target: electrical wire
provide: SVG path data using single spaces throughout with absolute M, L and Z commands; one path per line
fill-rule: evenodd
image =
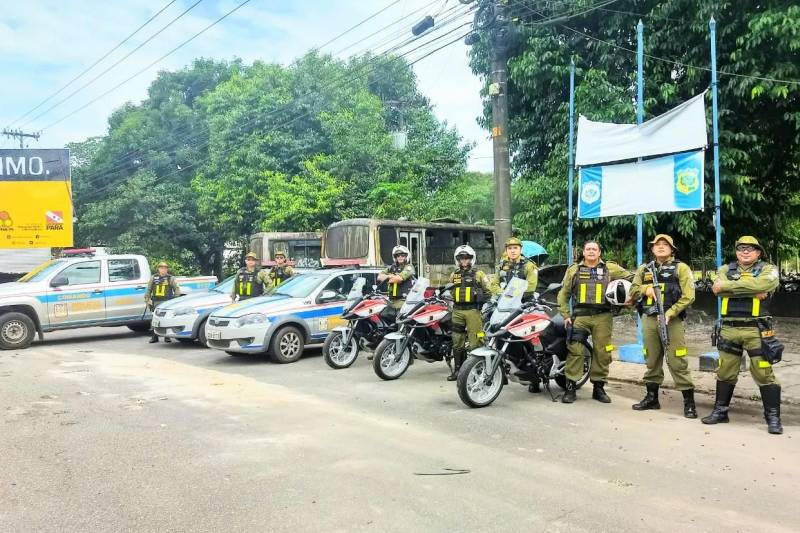
M 166 30 L 196 7 L 196 6 L 204 0 L 196 0 L 193 4 L 152 35 L 110 66 L 101 72 L 93 78 L 50 107 L 25 122 L 22 127 L 33 122 L 55 109 L 89 86 L 120 64 L 150 42 L 156 37 Z
M 13 121 L 9 126 L 9 128 L 38 109 L 43 105 L 62 92 L 76 81 L 82 77 L 110 55 L 117 50 L 168 8 L 178 0 L 170 0 L 169 2 L 115 46 L 104 54 L 88 67 L 81 72 L 60 88 L 42 101 L 37 105 Z

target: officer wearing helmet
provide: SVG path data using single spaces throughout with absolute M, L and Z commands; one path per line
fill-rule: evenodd
M 157 266 L 157 272 L 149 279 L 145 292 L 145 299 L 147 307 L 152 311 L 160 303 L 171 299 L 181 295 L 180 288 L 174 276 L 169 273 L 169 265 L 165 262 L 160 262 Z M 153 332 L 149 341 L 151 343 L 157 343 L 159 339 L 155 332 Z M 169 338 L 165 338 L 163 342 L 167 343 L 171 342 Z
M 453 297 L 452 332 L 453 357 L 454 361 L 452 372 L 448 377 L 447 381 L 453 381 L 457 379 L 458 370 L 466 358 L 465 342 L 468 337 L 470 348 L 475 349 L 478 345 L 483 326 L 480 310 L 481 306 L 493 291 L 489 278 L 484 272 L 473 268 L 477 256 L 474 250 L 469 244 L 457 247 L 454 253 L 454 258 L 457 268 L 450 276 L 451 292 Z
M 612 281 L 622 279 L 629 280 L 633 278 L 633 274 L 614 262 L 601 260 L 602 248 L 596 240 L 589 240 L 583 245 L 582 260 L 569 266 L 566 271 L 558 297 L 559 308 L 566 326 L 571 328 L 568 338 L 568 353 L 565 371 L 567 382 L 566 391 L 562 398 L 562 403 L 573 403 L 576 398 L 576 383 L 584 373 L 584 343 L 591 335 L 593 346 L 593 354 L 590 371 L 590 379 L 593 385 L 592 398 L 603 403 L 612 402 L 603 388 L 607 380 L 614 347 L 611 342 L 613 325 L 612 307 L 605 296 Z
M 781 388 L 772 368 L 773 363 L 780 361 L 783 347 L 774 337 L 771 313 L 769 307 L 771 296 L 780 283 L 777 267 L 762 259 L 766 252 L 754 236 L 742 236 L 735 243 L 736 260 L 718 270 L 717 277 L 712 286 L 712 290 L 721 300 L 721 312 L 722 322 L 717 345 L 719 352 L 719 365 L 717 370 L 716 399 L 712 413 L 701 420 L 705 424 L 727 423 L 729 406 L 738 377 L 741 360 L 745 349 L 750 359 L 750 372 L 753 380 L 759 385 L 769 434 L 781 434 L 783 430 L 780 418 Z
M 291 266 L 287 264 L 286 248 L 276 246 L 273 256 L 276 264 L 270 269 L 267 275 L 270 286 L 276 287 L 288 279 L 294 276 L 295 272 Z
M 667 366 L 677 389 L 682 392 L 684 403 L 684 417 L 692 419 L 697 418 L 693 383 L 687 360 L 687 348 L 684 323 L 687 310 L 695 300 L 694 276 L 691 267 L 675 258 L 676 247 L 671 236 L 659 233 L 650 243 L 653 261 L 639 266 L 633 280 L 629 301 L 637 303 L 637 310 L 642 318 L 642 332 L 647 369 L 643 378 L 646 388 L 645 398 L 631 407 L 636 411 L 660 409 L 658 393 L 664 378 L 663 363 L 666 355 Z M 663 347 L 658 328 L 658 313 L 655 297 L 654 281 L 650 266 L 655 269 L 661 294 L 669 338 L 669 346 Z
M 505 241 L 505 252 L 495 274 L 492 277 L 491 281 L 492 293 L 499 294 L 507 282 L 515 277 L 526 280 L 528 284 L 527 288 L 524 294 L 523 300 L 528 301 L 532 296 L 536 289 L 538 281 L 538 269 L 536 264 L 532 261 L 522 256 L 522 243 L 518 238 L 512 237 Z
M 235 301 L 239 301 L 262 295 L 266 286 L 270 286 L 271 282 L 266 271 L 260 269 L 257 264 L 258 260 L 257 255 L 253 252 L 249 252 L 245 258 L 245 267 L 241 268 L 237 271 L 236 277 L 232 289 L 232 296 Z
M 410 251 L 406 246 L 398 245 L 392 249 L 393 264 L 382 271 L 377 277 L 378 284 L 387 281 L 387 290 L 389 299 L 394 309 L 398 310 L 402 307 L 406 295 L 412 287 L 415 274 L 415 270 L 411 263 L 411 256 Z

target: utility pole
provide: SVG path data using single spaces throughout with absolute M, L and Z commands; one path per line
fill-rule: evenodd
M 494 23 L 490 33 L 491 83 L 489 87 L 489 94 L 492 100 L 492 131 L 495 189 L 495 216 L 496 250 L 498 257 L 504 248 L 504 243 L 512 235 L 511 209 L 510 160 L 508 146 L 508 107 L 507 90 L 508 26 L 508 18 L 504 2 L 497 0 L 493 1 Z
M 40 136 L 40 132 L 30 133 L 26 133 L 21 130 L 12 130 L 4 129 L 2 133 L 7 137 L 14 137 L 19 138 L 20 149 L 24 149 L 24 140 L 26 137 L 35 139 L 37 142 Z

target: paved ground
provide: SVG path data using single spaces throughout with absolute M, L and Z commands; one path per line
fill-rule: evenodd
M 666 390 L 661 412 L 635 413 L 629 408 L 641 395 L 639 386 L 614 382 L 608 389 L 614 401 L 610 406 L 591 401 L 583 390 L 576 405 L 561 405 L 512 384 L 492 407 L 473 411 L 462 406 L 443 366 L 417 364 L 398 382 L 380 382 L 364 358 L 344 372 L 328 369 L 315 349 L 297 364 L 276 366 L 256 357 L 232 358 L 220 352 L 176 344 L 148 346 L 145 338 L 117 329 L 94 329 L 48 335 L 48 342 L 20 352 L 0 352 L 0 458 L 0 531 L 536 531 L 798 531 L 800 521 L 792 500 L 800 488 L 797 435 L 800 416 L 796 409 L 784 415 L 785 435 L 767 435 L 757 404 L 737 399 L 730 425 L 711 427 L 681 418 L 678 394 Z M 699 397 L 701 413 L 710 410 L 710 397 Z

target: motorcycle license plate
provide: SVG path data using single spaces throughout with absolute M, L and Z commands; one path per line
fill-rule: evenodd
M 208 331 L 207 334 L 207 338 L 211 340 L 221 340 L 221 332 L 219 331 Z

